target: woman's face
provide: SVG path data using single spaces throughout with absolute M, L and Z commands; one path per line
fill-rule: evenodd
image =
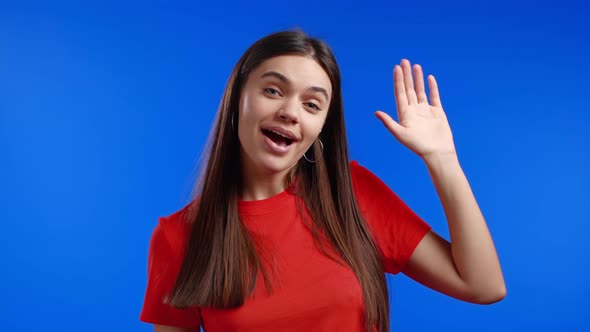
M 289 170 L 303 155 L 317 138 L 325 122 L 332 94 L 330 79 L 321 66 L 311 58 L 295 55 L 283 55 L 266 60 L 251 72 L 241 92 L 239 109 L 238 133 L 241 149 L 243 166 L 248 170 L 266 173 L 277 173 Z

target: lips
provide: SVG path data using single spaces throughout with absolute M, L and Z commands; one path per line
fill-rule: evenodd
M 287 129 L 283 128 L 279 126 L 270 126 L 268 127 L 263 127 L 262 130 L 271 131 L 277 134 L 287 138 L 293 141 L 299 141 L 299 138 L 293 133 Z
M 264 136 L 264 140 L 266 144 L 270 149 L 272 151 L 276 153 L 283 154 L 290 150 L 294 142 L 301 141 L 295 134 L 288 130 L 279 126 L 269 126 L 261 128 L 261 131 Z

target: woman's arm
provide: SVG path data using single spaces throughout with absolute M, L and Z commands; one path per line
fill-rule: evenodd
M 486 224 L 458 160 L 449 124 L 441 102 L 437 84 L 434 76 L 428 75 L 428 83 L 430 90 L 430 104 L 427 99 L 422 69 L 419 65 L 414 65 L 414 79 L 412 75 L 412 68 L 408 60 L 402 60 L 400 67 L 395 65 L 394 74 L 395 95 L 399 124 L 384 112 L 378 111 L 376 115 L 393 135 L 404 145 L 420 156 L 426 164 L 440 198 L 447 218 L 451 239 L 451 244 L 431 231 L 423 239 L 416 248 L 404 270 L 405 274 L 425 285 L 438 291 L 463 300 L 476 303 L 491 303 L 501 300 L 507 293 L 502 273 L 494 245 Z
M 499 301 L 505 297 L 506 289 L 500 265 L 492 239 L 483 216 L 473 195 L 468 182 L 455 155 L 433 157 L 425 160 L 427 166 L 443 206 L 448 222 L 451 244 L 432 231 L 426 235 L 415 250 L 403 272 L 413 279 L 431 288 L 453 297 L 473 303 L 488 304 Z

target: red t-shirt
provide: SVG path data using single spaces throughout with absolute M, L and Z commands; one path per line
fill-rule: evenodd
M 263 239 L 265 246 L 276 250 L 280 281 L 280 286 L 273 283 L 274 291 L 271 295 L 266 290 L 264 280 L 259 273 L 254 293 L 238 308 L 222 309 L 199 308 L 177 309 L 162 303 L 163 297 L 171 290 L 181 265 L 189 230 L 186 223 L 181 222 L 183 209 L 167 217 L 160 218 L 151 238 L 148 263 L 148 283 L 140 320 L 149 323 L 197 329 L 202 323 L 207 332 L 242 331 L 363 331 L 363 296 L 361 287 L 354 273 L 322 254 L 314 244 L 312 235 L 297 212 L 296 198 L 291 191 L 287 190 L 272 197 L 256 201 L 240 201 L 238 208 L 244 224 Z M 416 247 L 430 227 L 378 178 L 354 160 L 351 164 L 351 174 L 355 193 L 362 213 L 377 243 L 385 268 L 384 272 L 396 274 L 402 270 Z

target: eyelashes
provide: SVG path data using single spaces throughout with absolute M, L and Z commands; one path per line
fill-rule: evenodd
M 309 107 L 314 109 L 316 110 L 320 110 L 320 108 L 315 104 L 311 102 L 306 103 L 304 104 L 310 105 Z
M 265 88 L 264 91 L 265 92 L 269 94 L 277 96 L 280 95 L 279 91 L 275 89 L 271 88 Z
M 272 96 L 281 96 L 281 93 L 277 90 L 273 88 L 264 88 L 263 91 L 268 94 Z M 308 102 L 303 104 L 314 110 L 321 110 L 321 108 L 316 104 L 312 102 Z

